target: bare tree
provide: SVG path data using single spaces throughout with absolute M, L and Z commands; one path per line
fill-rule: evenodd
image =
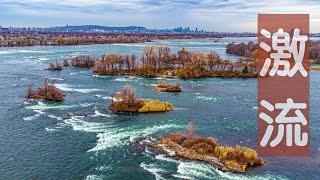
M 28 89 L 28 93 L 31 93 L 33 88 L 33 84 L 31 83 L 30 83 L 26 84 L 26 85 Z
M 195 125 L 191 120 L 188 124 L 187 131 L 188 129 L 187 134 L 190 138 L 191 137 L 194 135 L 195 129 Z

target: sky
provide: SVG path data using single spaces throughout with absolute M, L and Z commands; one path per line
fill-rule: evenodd
M 83 25 L 128 26 L 132 25 L 143 26 L 153 29 L 161 29 L 177 27 L 181 26 L 186 27 L 202 29 L 209 31 L 227 32 L 256 32 L 257 26 L 257 17 L 258 13 L 306 13 L 310 14 L 310 24 L 311 32 L 320 32 L 320 0 L 281 0 L 277 1 L 257 0 L 159 0 L 0 0 L 0 25 L 4 26 L 25 27 L 44 27 L 70 25 Z

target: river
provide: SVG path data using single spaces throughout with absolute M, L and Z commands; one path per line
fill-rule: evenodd
M 84 54 L 99 57 L 105 53 L 119 53 L 124 54 L 133 53 L 138 56 L 145 45 L 167 45 L 175 52 L 182 47 L 195 51 L 208 52 L 213 49 L 224 59 L 236 60 L 237 57 L 224 53 L 226 44 L 233 41 L 238 42 L 256 40 L 252 38 L 226 38 L 216 42 L 208 39 L 204 40 L 162 40 L 148 43 L 95 45 L 24 47 L 0 48 L 0 87 L 1 91 L 0 144 L 0 179 L 178 179 L 183 178 L 192 179 L 316 179 L 320 174 L 320 145 L 319 136 L 320 96 L 319 92 L 320 80 L 320 71 L 311 71 L 310 91 L 311 97 L 311 148 L 312 154 L 308 157 L 264 157 L 267 162 L 263 167 L 254 169 L 245 174 L 237 174 L 222 172 L 209 165 L 198 162 L 185 161 L 166 157 L 162 155 L 153 156 L 147 151 L 142 151 L 131 142 L 135 139 L 144 136 L 150 136 L 155 137 L 180 130 L 184 131 L 189 121 L 193 121 L 196 126 L 196 133 L 205 136 L 215 136 L 221 145 L 244 145 L 256 149 L 257 139 L 257 79 L 217 78 L 189 79 L 189 80 L 172 79 L 168 82 L 180 82 L 184 91 L 179 94 L 161 93 L 155 92 L 153 88 L 159 79 L 148 79 L 137 77 L 113 76 L 95 76 L 90 69 L 67 68 L 60 72 L 52 72 L 44 70 L 55 59 L 61 60 L 72 56 Z M 156 114 L 116 115 L 106 109 L 111 100 L 111 94 L 120 89 L 127 84 L 133 85 L 139 97 L 158 99 L 172 102 L 175 107 L 175 111 Z M 64 101 L 59 103 L 44 102 L 32 100 L 27 100 L 23 97 L 27 91 L 26 84 L 33 83 L 35 87 L 39 87 L 46 76 L 56 80 L 57 86 L 67 93 Z

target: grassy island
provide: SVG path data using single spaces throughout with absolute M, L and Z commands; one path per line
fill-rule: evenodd
M 184 158 L 190 160 L 196 160 L 206 162 L 224 171 L 238 172 L 242 173 L 247 171 L 249 168 L 262 165 L 265 163 L 263 159 L 257 155 L 256 151 L 247 147 L 239 146 L 232 147 L 226 146 L 222 146 L 218 144 L 216 139 L 212 137 L 204 137 L 197 135 L 193 135 L 194 125 L 189 123 L 189 132 L 185 133 L 174 133 L 164 138 L 159 139 L 159 140 L 151 145 L 156 148 L 165 152 L 167 156 L 172 156 Z
M 43 83 L 42 87 L 38 88 L 37 90 L 33 90 L 32 88 L 32 84 L 28 84 L 28 92 L 26 96 L 25 97 L 29 99 L 38 99 L 43 100 L 58 101 L 62 101 L 64 97 L 64 96 L 63 92 L 59 89 L 55 87 L 55 81 L 53 81 L 50 83 L 49 83 L 47 78 L 46 78 Z
M 167 84 L 163 81 L 159 81 L 155 88 L 156 91 L 161 92 L 182 92 L 182 88 L 181 88 L 179 83 L 175 84 Z
M 173 105 L 171 103 L 167 102 L 162 102 L 159 100 L 142 100 L 143 104 L 143 106 L 139 109 L 138 110 L 139 113 L 144 113 L 155 112 L 159 112 L 172 111 L 173 109 Z
M 103 55 L 101 59 L 95 62 L 93 68 L 93 73 L 100 75 L 126 75 L 133 76 L 156 77 L 172 77 L 189 78 L 212 77 L 257 77 L 257 59 L 253 57 L 249 60 L 241 60 L 234 62 L 227 60 L 222 60 L 216 52 L 212 51 L 208 54 L 197 52 L 191 52 L 183 48 L 176 54 L 172 54 L 170 48 L 165 46 L 157 47 L 151 46 L 153 47 L 144 47 L 141 59 L 137 60 L 136 55 L 125 55 L 111 54 Z
M 173 106 L 171 103 L 167 102 L 162 102 L 159 100 L 147 100 L 138 98 L 134 90 L 130 85 L 126 85 L 121 91 L 116 93 L 112 100 L 111 104 L 107 108 L 112 111 L 117 113 L 124 112 L 130 112 L 130 113 L 134 112 L 143 113 L 160 112 L 171 111 L 173 110 Z
M 320 70 L 320 66 L 318 65 L 314 66 L 310 66 L 310 69 L 313 70 Z

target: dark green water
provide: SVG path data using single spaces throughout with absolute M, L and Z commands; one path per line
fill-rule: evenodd
M 311 145 L 312 155 L 308 157 L 265 157 L 267 164 L 261 168 L 252 170 L 248 174 L 242 175 L 222 172 L 208 165 L 197 162 L 190 162 L 167 158 L 162 155 L 153 156 L 147 151 L 141 150 L 131 141 L 144 135 L 154 137 L 179 130 L 184 130 L 188 122 L 192 120 L 196 125 L 196 133 L 206 136 L 214 136 L 219 140 L 220 144 L 231 145 L 239 144 L 255 148 L 257 140 L 257 79 L 233 79 L 211 78 L 192 80 L 168 80 L 174 82 L 179 81 L 185 91 L 179 94 L 156 93 L 153 88 L 159 79 L 148 79 L 116 76 L 112 77 L 93 76 L 91 70 L 86 69 L 68 68 L 60 72 L 51 72 L 43 70 L 55 58 L 64 58 L 79 54 L 86 54 L 98 56 L 104 53 L 139 53 L 145 44 L 118 44 L 114 45 L 106 45 L 46 47 L 4 48 L 0 49 L 1 104 L 0 133 L 0 179 L 156 179 L 177 179 L 182 178 L 195 179 L 316 179 L 320 175 L 319 140 L 319 123 L 318 119 L 320 114 L 319 96 L 320 72 L 311 72 Z M 175 107 L 175 111 L 159 114 L 115 115 L 108 111 L 106 107 L 110 102 L 110 94 L 120 89 L 127 84 L 131 84 L 136 90 L 139 96 L 145 98 L 154 98 L 172 102 Z M 23 98 L 26 92 L 25 83 L 32 82 L 36 88 L 41 84 L 44 77 L 56 78 L 58 87 L 68 93 L 64 102 L 58 103 L 52 103 L 27 100 Z M 234 41 L 234 39 L 226 39 L 217 43 L 206 40 L 200 41 L 160 41 L 155 44 L 168 44 L 174 51 L 183 46 L 193 50 L 203 51 L 207 52 L 214 49 L 225 58 L 234 59 L 236 57 L 226 55 L 224 47 L 228 41 Z M 71 111 L 75 116 L 68 116 Z M 249 39 L 235 39 L 238 41 Z

